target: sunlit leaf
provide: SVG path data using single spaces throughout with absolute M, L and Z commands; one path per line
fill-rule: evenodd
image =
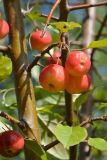
M 101 103 L 97 106 L 101 109 L 107 108 L 107 103 Z
M 64 21 L 60 22 L 62 21 L 58 22 L 52 23 L 49 24 L 56 28 L 62 32 L 69 32 L 67 31 L 72 30 L 76 28 L 81 28 L 81 25 L 77 23 L 72 21 L 70 22 L 62 22 Z
M 87 132 L 85 128 L 79 126 L 73 127 L 66 126 L 59 124 L 55 129 L 54 133 L 58 140 L 63 144 L 65 148 L 70 148 L 68 147 L 73 146 L 80 143 L 81 142 L 87 137 Z
M 40 14 L 34 11 L 32 12 L 30 12 L 26 14 L 28 17 L 29 18 L 32 20 L 35 20 L 40 17 Z
M 94 147 L 99 150 L 103 151 L 107 150 L 107 141 L 103 140 L 105 139 L 99 138 L 91 138 L 88 140 L 88 144 L 93 147 Z
M 87 48 L 94 48 L 107 47 L 107 38 L 104 39 L 103 39 L 96 41 L 92 41 Z
M 32 11 L 26 14 L 26 15 L 30 20 L 35 21 L 35 20 L 42 23 L 43 22 L 44 23 L 46 18 L 41 16 L 41 14 L 35 10 L 32 10 Z

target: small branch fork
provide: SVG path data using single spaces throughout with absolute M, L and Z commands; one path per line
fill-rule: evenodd
M 93 118 L 89 118 L 85 121 L 84 121 L 79 125 L 82 127 L 90 123 L 91 124 L 95 121 L 100 121 L 98 120 L 103 121 L 107 121 L 107 115 L 103 115 L 103 116 Z

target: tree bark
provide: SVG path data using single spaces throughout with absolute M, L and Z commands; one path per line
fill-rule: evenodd
M 34 91 L 32 83 L 31 76 L 27 71 L 28 62 L 27 57 L 27 51 L 25 41 L 24 28 L 22 16 L 21 11 L 20 1 L 18 0 L 4 0 L 4 6 L 8 22 L 10 26 L 9 42 L 11 46 L 10 56 L 13 64 L 13 69 L 15 85 L 17 101 L 18 107 L 19 119 L 24 122 L 25 122 L 26 126 L 26 130 L 24 130 L 24 133 L 27 137 L 35 139 L 38 141 L 39 144 L 40 140 L 40 135 L 38 125 L 37 115 L 36 108 L 35 98 Z M 38 160 L 31 151 L 25 148 L 26 160 Z

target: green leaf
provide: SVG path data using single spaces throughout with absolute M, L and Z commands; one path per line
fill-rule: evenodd
M 107 103 L 100 103 L 98 106 L 98 108 L 102 109 L 107 108 Z
M 103 140 L 105 139 L 99 138 L 91 138 L 88 140 L 88 144 L 93 147 L 94 147 L 99 150 L 103 151 L 107 150 L 107 141 Z
M 16 103 L 15 89 L 14 88 L 10 88 L 6 90 L 2 95 L 3 95 L 1 101 L 2 101 L 2 105 L 3 104 L 6 106 L 11 106 L 11 105 Z
M 53 43 L 55 43 L 59 41 L 60 40 L 60 36 L 59 32 L 56 28 L 49 25 L 48 28 L 51 34 Z M 49 56 L 49 55 L 48 54 L 48 56 Z
M 59 145 L 62 145 L 60 144 L 59 144 L 51 149 L 51 152 L 48 153 L 47 151 L 47 154 L 48 160 L 68 160 L 69 158 L 68 152 L 64 149 L 62 149 Z
M 40 113 L 44 115 L 47 115 L 47 118 L 48 116 L 50 120 L 58 119 L 59 120 L 63 120 L 64 111 L 64 107 L 62 106 L 49 104 L 48 105 L 44 105 L 44 106 L 38 108 L 38 113 Z
M 37 156 L 41 158 L 41 160 L 47 160 L 47 157 L 45 152 L 41 146 L 34 140 L 29 139 L 25 139 L 26 145 L 28 149 L 29 147 L 29 150 L 32 150 L 35 154 Z
M 26 15 L 29 19 L 34 20 L 35 20 L 40 17 L 40 14 L 38 12 L 34 11 L 27 13 Z
M 107 38 L 104 39 L 96 41 L 92 41 L 87 48 L 94 48 L 107 47 Z
M 37 13 L 37 8 L 36 10 L 34 6 L 34 9 L 30 12 L 28 13 L 26 13 L 27 19 L 28 17 L 31 21 L 35 21 L 36 19 L 36 22 L 40 22 L 43 23 L 41 22 L 45 23 L 45 21 L 46 17 L 42 17 L 40 13 L 38 11 Z
M 87 136 L 87 130 L 84 128 L 79 126 L 73 127 L 66 126 L 59 124 L 55 129 L 54 133 L 57 138 L 64 146 L 64 147 L 68 149 L 70 146 L 73 146 L 78 144 L 84 140 Z
M 37 95 L 36 98 L 37 100 L 41 100 L 42 99 L 43 101 L 44 98 L 49 96 L 49 92 L 45 90 L 40 86 L 35 86 L 37 87 L 34 87 L 35 94 Z
M 11 59 L 5 56 L 1 56 L 0 54 L 0 81 L 3 81 L 4 80 L 11 74 L 12 70 L 12 64 Z
M 58 22 L 50 23 L 50 26 L 51 24 L 54 28 L 55 27 L 62 32 L 69 32 L 67 31 L 72 30 L 76 28 L 81 28 L 81 25 L 77 23 L 72 21 L 70 22 L 65 22 L 61 21 L 63 22 Z

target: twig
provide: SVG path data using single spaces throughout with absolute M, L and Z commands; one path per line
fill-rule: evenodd
M 69 42 L 70 44 L 71 45 L 76 45 L 80 47 L 83 47 L 83 43 L 80 41 L 73 41 Z
M 28 66 L 27 70 L 30 74 L 32 68 L 36 65 L 37 65 L 37 63 L 42 56 L 43 55 L 38 54 L 40 55 L 36 55 L 34 61 Z
M 36 140 L 36 138 L 34 134 L 31 129 L 27 123 L 28 122 L 23 121 L 25 120 L 20 121 L 17 119 L 13 117 L 5 112 L 0 111 L 0 116 L 6 119 L 11 123 L 16 125 L 20 128 L 23 133 L 24 133 L 25 129 L 26 131 L 27 126 L 28 126 L 31 133 L 35 138 Z
M 80 125 L 81 127 L 86 125 L 90 123 L 91 125 L 92 123 L 92 122 L 101 120 L 102 121 L 107 121 L 107 115 L 103 115 L 103 116 L 93 118 L 89 118 L 85 121 L 83 121 Z
M 0 116 L 6 119 L 13 124 L 17 125 L 21 130 L 24 130 L 25 129 L 25 125 L 15 118 L 8 114 L 4 112 L 0 111 Z
M 59 143 L 61 143 L 57 140 L 54 141 L 43 147 L 45 151 L 46 151 L 50 149 Z
M 49 14 L 48 13 L 48 17 L 46 21 L 45 26 L 41 35 L 41 37 L 44 35 L 45 31 L 50 20 L 54 11 L 60 2 L 62 0 L 56 0 L 53 6 L 52 7 L 52 8 Z
M 10 52 L 11 47 L 9 46 L 4 46 L 0 45 L 0 52 L 4 53 L 3 54 L 3 55 L 7 55 L 9 57 L 11 55 L 9 54 Z
M 102 31 L 101 36 L 107 36 L 107 32 L 103 32 Z M 107 26 L 106 25 L 106 27 L 107 27 Z
M 71 6 L 80 5 L 85 4 L 82 2 L 68 2 L 68 5 L 73 5 Z
M 92 7 L 104 6 L 107 5 L 107 1 L 103 1 L 105 2 L 100 2 L 93 4 L 84 4 L 76 6 L 71 6 L 73 7 L 69 6 L 68 7 L 68 11 L 72 11 L 82 9 L 86 9 Z
M 37 65 L 43 68 L 44 68 L 44 65 L 40 64 L 42 63 L 37 63 Z
M 100 36 L 104 36 L 102 37 L 107 36 L 107 32 L 102 32 Z M 93 35 L 95 36 L 95 40 L 98 34 Z M 105 26 L 104 25 L 104 27 L 105 27 Z
M 57 21 L 59 21 L 59 18 L 58 17 L 52 16 L 51 19 Z M 45 14 L 42 14 L 39 16 L 47 18 L 49 16 Z
M 107 103 L 107 100 L 101 100 L 93 99 L 93 102 L 96 103 Z
M 53 44 L 47 48 L 43 51 L 41 52 L 42 53 L 36 56 L 35 57 L 34 61 L 28 66 L 27 71 L 30 72 L 31 72 L 31 70 L 36 64 L 37 66 L 37 62 L 41 59 L 40 58 L 44 56 L 45 53 L 50 52 L 48 51 L 54 47 L 58 46 L 59 43 L 55 43 Z

